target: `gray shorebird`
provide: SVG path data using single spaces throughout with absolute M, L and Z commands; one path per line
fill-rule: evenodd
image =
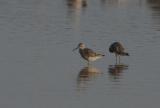
M 121 43 L 119 42 L 115 42 L 111 44 L 109 48 L 109 52 L 114 53 L 116 57 L 116 64 L 117 62 L 117 57 L 119 57 L 119 64 L 120 62 L 120 56 L 129 56 L 129 53 L 125 52 L 125 50 Z
M 79 52 L 82 58 L 86 60 L 88 63 L 89 66 L 90 61 L 96 61 L 96 60 L 101 58 L 105 55 L 101 54 L 95 52 L 91 49 L 85 47 L 85 44 L 81 43 L 79 43 L 77 47 L 74 49 L 72 50 L 75 51 L 77 49 L 79 49 Z

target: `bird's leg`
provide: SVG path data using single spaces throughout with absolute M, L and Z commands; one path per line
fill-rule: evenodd
M 117 63 L 117 54 L 115 54 L 116 58 L 116 65 Z
M 120 54 L 119 56 L 119 65 L 120 63 Z

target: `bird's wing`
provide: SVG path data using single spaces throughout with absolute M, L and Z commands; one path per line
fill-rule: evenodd
M 118 51 L 120 52 L 124 52 L 124 46 L 123 48 L 122 44 L 118 43 L 119 44 L 118 47 Z
M 86 48 L 84 50 L 84 55 L 89 56 L 87 57 L 92 57 L 96 56 L 96 54 L 92 49 Z

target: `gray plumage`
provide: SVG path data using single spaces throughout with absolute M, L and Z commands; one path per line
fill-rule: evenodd
M 115 42 L 111 44 L 109 48 L 109 52 L 114 53 L 116 57 L 116 63 L 117 61 L 117 56 L 119 56 L 119 63 L 120 61 L 120 56 L 129 56 L 129 53 L 125 52 L 125 50 L 121 43 L 119 42 Z
M 81 43 L 79 43 L 77 47 L 78 48 L 73 49 L 75 50 L 79 48 L 79 52 L 82 58 L 88 61 L 88 65 L 90 61 L 96 61 L 96 60 L 101 58 L 105 55 L 101 54 L 95 52 L 91 49 L 85 47 L 85 44 Z
M 79 49 L 79 52 L 82 57 L 86 60 L 88 61 L 89 59 L 89 57 L 94 57 L 101 56 L 105 56 L 101 54 L 98 54 L 91 49 L 87 48 L 83 48 L 85 49 Z

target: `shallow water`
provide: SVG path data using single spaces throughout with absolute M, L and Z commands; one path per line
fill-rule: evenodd
M 160 2 L 156 0 L 83 0 L 85 1 L 63 0 L 0 0 L 0 47 L 1 51 L 0 56 L 0 107 L 5 108 L 89 108 L 117 108 L 159 108 L 160 92 L 160 77 L 159 67 L 160 59 Z M 87 63 L 80 56 L 78 51 L 72 52 L 72 49 L 76 47 L 79 42 L 84 42 L 86 46 L 106 55 L 103 59 L 97 61 L 92 63 L 91 67 L 86 67 Z M 121 41 L 131 56 L 121 58 L 121 65 L 115 65 L 115 59 L 114 55 L 109 53 L 108 48 L 110 44 L 115 41 Z

